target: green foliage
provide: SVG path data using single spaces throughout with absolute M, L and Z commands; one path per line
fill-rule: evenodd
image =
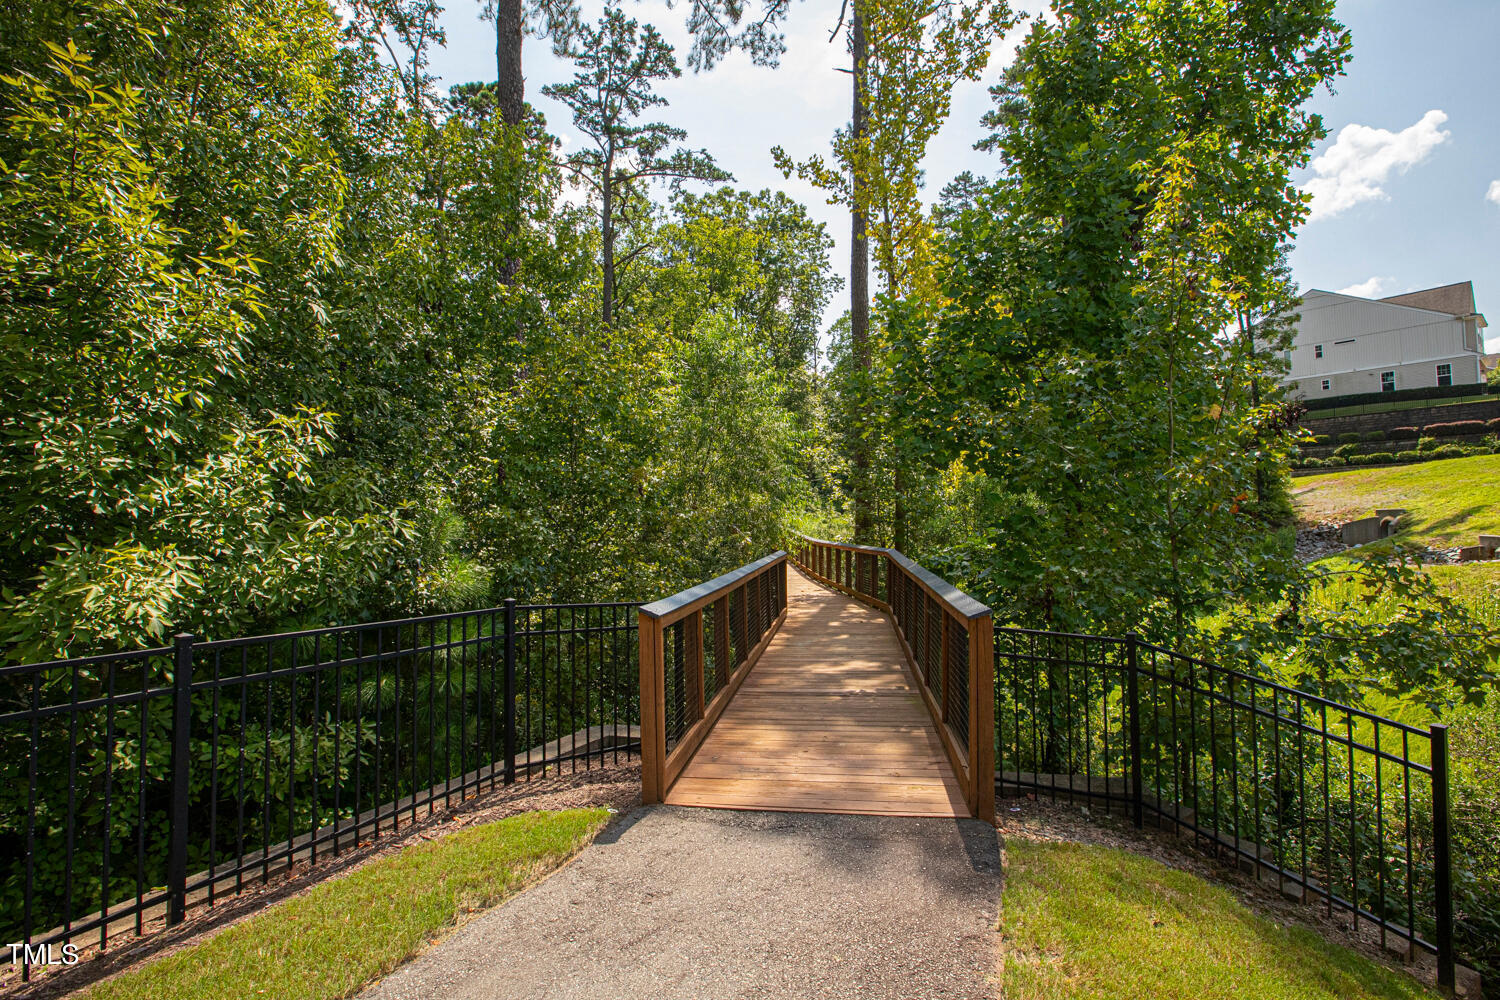
M 571 108 L 575 125 L 594 145 L 568 155 L 565 162 L 575 182 L 588 188 L 599 201 L 602 242 L 601 316 L 605 325 L 613 322 L 620 282 L 615 251 L 616 235 L 627 220 L 627 209 L 644 197 L 641 186 L 655 180 L 667 180 L 676 188 L 685 180 L 722 181 L 733 179 L 704 151 L 669 147 L 687 138 L 684 130 L 661 123 L 634 123 L 649 108 L 666 104 L 666 100 L 652 92 L 654 82 L 681 76 L 671 48 L 650 24 L 643 27 L 615 7 L 607 7 L 598 25 L 576 24 L 561 48 L 580 67 L 571 83 L 544 86 L 542 92 Z
M 1454 834 L 1455 932 L 1460 953 L 1478 968 L 1487 981 L 1500 974 L 1500 870 L 1500 699 L 1490 699 L 1484 706 L 1459 713 L 1450 720 L 1450 755 L 1452 762 L 1452 822 Z
M 1359 443 L 1362 439 L 1362 435 L 1357 432 L 1348 432 L 1337 435 L 1337 441 L 1342 445 L 1346 445 Z
M 1407 548 L 1396 546 L 1388 553 L 1377 548 L 1353 562 L 1322 563 L 1289 579 L 1281 601 L 1242 606 L 1205 621 L 1199 647 L 1242 658 L 1251 671 L 1346 704 L 1364 704 L 1372 696 L 1422 706 L 1427 713 L 1439 715 L 1456 704 L 1481 704 L 1500 677 L 1496 671 L 1500 648 L 1500 628 L 1476 616 L 1469 606 L 1437 585 Z
M 639 181 L 683 166 L 665 147 L 674 130 L 624 121 L 643 95 L 625 87 L 599 120 L 636 144 L 627 198 L 645 213 L 630 331 L 602 336 L 584 305 L 598 295 L 599 220 L 561 204 L 555 142 L 535 115 L 521 128 L 504 124 L 484 84 L 435 94 L 427 57 L 442 37 L 433 3 L 354 2 L 342 24 L 314 0 L 192 5 L 156 0 L 80 24 L 62 3 L 5 9 L 4 133 L 0 135 L 0 351 L 7 366 L 0 468 L 4 523 L 13 542 L 0 562 L 0 644 L 11 661 L 153 644 L 178 630 L 213 636 L 484 604 L 507 594 L 646 597 L 725 570 L 733 553 L 701 544 L 714 533 L 774 548 L 789 512 L 787 467 L 714 467 L 735 483 L 722 494 L 759 511 L 750 521 L 719 504 L 680 536 L 683 519 L 653 483 L 683 484 L 704 471 L 677 463 L 660 436 L 675 431 L 677 368 L 700 334 L 723 347 L 718 328 L 732 316 L 740 351 L 773 361 L 732 403 L 694 403 L 734 427 L 771 392 L 802 415 L 763 424 L 777 439 L 766 454 L 790 463 L 814 428 L 806 361 L 829 288 L 828 239 L 789 198 L 724 192 L 682 205 L 659 245 Z M 632 49 L 617 15 L 609 50 L 579 54 L 602 74 L 676 70 L 663 44 Z M 617 544 L 591 546 L 578 540 L 617 528 Z
M 9 108 L 0 154 L 6 168 L 0 193 L 0 347 L 8 371 L 3 390 L 7 425 L 0 465 L 4 528 L 14 541 L 3 561 L 4 612 L 0 641 L 20 660 L 159 642 L 169 629 L 236 628 L 309 609 L 324 615 L 347 608 L 329 581 L 372 577 L 401 533 L 398 521 L 374 511 L 361 482 L 314 477 L 312 468 L 333 449 L 334 416 L 291 397 L 253 395 L 255 356 L 269 317 L 290 306 L 288 291 L 269 278 L 332 256 L 330 218 L 338 211 L 341 185 L 328 163 L 312 162 L 290 182 L 297 193 L 245 190 L 235 179 L 287 165 L 320 144 L 305 121 L 322 103 L 315 77 L 333 44 L 328 19 L 311 8 L 287 8 L 286 46 L 251 37 L 263 24 L 255 17 L 241 23 L 217 8 L 180 25 L 187 38 L 138 36 L 114 64 L 101 65 L 73 43 L 48 45 L 46 66 L 3 78 Z M 170 69 L 196 30 L 209 43 L 241 47 L 282 61 L 273 74 L 287 89 L 275 106 L 245 89 L 265 79 L 220 74 L 191 91 L 118 82 L 122 63 L 154 53 Z M 217 134 L 188 140 L 171 116 L 193 117 L 187 103 L 234 99 L 263 112 L 262 140 L 244 145 L 245 123 L 225 120 Z M 238 156 L 204 161 L 191 155 L 201 138 L 242 150 Z M 142 151 L 187 142 L 182 160 L 153 165 Z M 153 7 L 142 17 L 174 15 L 170 8 Z
M 893 401 L 919 433 L 925 460 L 938 469 L 959 458 L 988 477 L 995 493 L 989 537 L 967 543 L 961 578 L 1025 624 L 1172 631 L 1237 588 L 1252 586 L 1265 561 L 1278 559 L 1258 538 L 1288 512 L 1281 472 L 1293 445 L 1298 414 L 1278 397 L 1283 318 L 1295 297 L 1284 267 L 1284 245 L 1306 208 L 1288 179 L 1324 130 L 1317 117 L 1298 108 L 1317 86 L 1341 71 L 1349 43 L 1326 0 L 1285 4 L 1206 1 L 1189 4 L 1058 2 L 1054 17 L 1036 22 L 999 88 L 988 146 L 1000 152 L 1005 171 L 945 235 L 942 300 L 904 315 L 892 351 Z
M 791 380 L 804 379 L 818 349 L 817 339 L 824 306 L 844 281 L 832 272 L 828 254 L 834 244 L 823 224 L 813 222 L 804 207 L 779 191 L 737 192 L 727 187 L 701 196 L 679 191 L 672 200 L 672 215 L 652 235 L 656 250 L 649 299 L 654 321 L 677 336 L 684 336 L 697 318 L 711 309 L 729 309 L 736 318 L 759 332 L 778 371 Z

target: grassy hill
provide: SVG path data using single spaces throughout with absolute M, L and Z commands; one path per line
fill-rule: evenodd
M 1500 455 L 1485 455 L 1385 468 L 1352 469 L 1296 479 L 1292 490 L 1301 516 L 1308 521 L 1343 521 L 1366 515 L 1378 507 L 1405 507 L 1409 513 L 1400 530 L 1400 538 L 1435 547 L 1475 544 L 1478 533 L 1500 533 Z
M 1008 840 L 1002 919 L 1003 995 L 1014 1000 L 1136 1000 L 1140 998 L 1195 1000 L 1414 1000 L 1438 996 L 1409 975 L 1327 941 L 1310 930 L 1269 920 L 1249 910 L 1225 889 L 1152 860 L 1114 849 L 1068 843 L 1036 843 Z

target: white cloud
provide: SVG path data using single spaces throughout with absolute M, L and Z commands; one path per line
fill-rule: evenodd
M 1314 195 L 1309 221 L 1334 216 L 1359 203 L 1387 198 L 1383 185 L 1393 172 L 1402 173 L 1425 160 L 1433 150 L 1449 138 L 1450 132 L 1438 128 L 1448 117 L 1442 110 L 1429 110 L 1417 123 L 1397 132 L 1352 123 L 1340 130 L 1334 143 L 1312 162 L 1312 170 L 1317 175 L 1303 184 L 1301 189 Z
M 1491 182 L 1485 199 L 1500 206 L 1500 179 Z
M 1384 293 L 1389 291 L 1390 284 L 1395 278 L 1375 276 L 1356 284 L 1336 290 L 1336 293 L 1364 298 L 1378 298 Z

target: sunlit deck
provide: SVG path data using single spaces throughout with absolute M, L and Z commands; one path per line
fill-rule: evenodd
M 914 681 L 887 615 L 817 583 L 792 567 L 787 572 L 788 616 L 666 796 L 668 804 L 725 808 L 928 816 L 969 816 L 970 810 Z

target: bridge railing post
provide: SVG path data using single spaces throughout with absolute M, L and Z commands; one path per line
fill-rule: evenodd
M 701 609 L 690 614 L 683 622 L 685 646 L 684 651 L 684 684 L 686 693 L 687 721 L 690 724 L 704 717 L 704 661 L 703 616 Z
M 665 688 L 664 629 L 660 619 L 639 611 L 638 616 L 641 735 L 642 804 L 661 803 L 664 793 L 666 748 L 665 743 Z
M 969 744 L 968 751 L 971 784 L 971 808 L 976 818 L 993 825 L 995 821 L 995 707 L 994 636 L 993 615 L 985 612 L 968 621 Z

